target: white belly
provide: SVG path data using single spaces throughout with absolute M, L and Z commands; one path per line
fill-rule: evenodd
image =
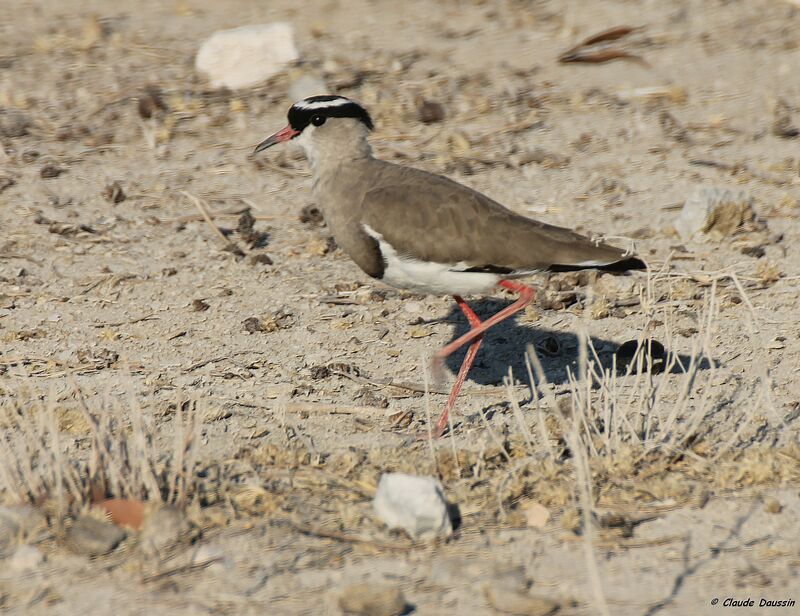
M 410 290 L 419 293 L 445 295 L 462 295 L 483 294 L 491 291 L 501 279 L 499 275 L 492 273 L 458 271 L 464 264 L 444 264 L 417 260 L 401 256 L 389 243 L 384 240 L 382 235 L 365 225 L 365 231 L 378 241 L 385 265 L 382 282 L 397 288 Z

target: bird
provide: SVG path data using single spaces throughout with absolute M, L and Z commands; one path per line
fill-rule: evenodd
M 256 145 L 254 155 L 280 143 L 296 142 L 304 151 L 312 172 L 312 195 L 337 245 L 370 277 L 391 286 L 420 294 L 452 295 L 470 325 L 470 330 L 434 353 L 433 368 L 437 374 L 448 355 L 469 344 L 446 403 L 436 425 L 427 429 L 429 438 L 443 436 L 460 391 L 488 330 L 528 306 L 536 296 L 533 288 L 519 281 L 529 275 L 550 271 L 569 271 L 589 268 L 621 272 L 646 268 L 645 262 L 630 252 L 569 230 L 532 219 L 515 212 L 483 194 L 446 177 L 373 157 L 368 138 L 375 125 L 366 107 L 347 97 L 327 94 L 308 97 L 292 104 L 288 111 L 288 125 Z M 463 297 L 491 293 L 497 286 L 517 294 L 517 300 L 483 321 Z

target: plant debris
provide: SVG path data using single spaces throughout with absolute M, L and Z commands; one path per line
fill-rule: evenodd
M 603 31 L 588 37 L 576 45 L 561 53 L 558 58 L 559 62 L 566 63 L 602 63 L 617 59 L 627 59 L 647 64 L 642 58 L 623 49 L 609 45 L 610 42 L 617 41 L 643 29 L 642 27 L 618 26 Z
M 418 102 L 418 116 L 420 121 L 425 124 L 428 124 L 440 122 L 445 118 L 445 113 L 443 105 L 439 102 L 423 99 Z
M 103 197 L 109 202 L 113 204 L 118 204 L 124 201 L 127 197 L 119 181 L 115 181 L 108 185 L 107 185 L 103 192 Z
M 40 170 L 40 177 L 44 179 L 50 179 L 55 178 L 59 176 L 66 170 L 53 164 L 48 164 L 43 166 Z
M 776 136 L 787 139 L 797 138 L 800 134 L 800 128 L 794 125 L 792 118 L 792 109 L 785 100 L 781 99 L 775 106 L 774 115 L 774 120 L 772 126 L 772 133 Z

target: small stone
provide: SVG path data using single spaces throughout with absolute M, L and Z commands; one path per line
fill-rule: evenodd
M 406 312 L 413 314 L 419 314 L 423 311 L 423 307 L 421 302 L 415 301 L 407 301 L 403 303 L 403 307 Z
M 140 538 L 143 551 L 148 555 L 155 556 L 187 539 L 191 532 L 191 525 L 185 514 L 178 507 L 164 506 L 152 510 L 145 518 Z
M 273 261 L 268 255 L 264 254 L 258 254 L 251 256 L 250 262 L 254 265 L 272 265 Z
M 207 302 L 202 299 L 194 299 L 192 302 L 192 307 L 193 311 L 197 312 L 201 312 L 206 311 L 211 307 Z
M 113 204 L 117 204 L 122 202 L 126 199 L 126 195 L 121 185 L 117 180 L 108 185 L 103 191 L 103 195 L 106 200 Z
M 22 571 L 34 569 L 44 562 L 44 555 L 37 547 L 29 545 L 20 545 L 9 559 L 6 566 L 10 569 L 16 571 Z
M 301 223 L 314 227 L 322 227 L 325 223 L 321 210 L 313 205 L 308 205 L 301 209 L 299 217 Z
M 492 607 L 502 613 L 523 616 L 549 616 L 556 613 L 561 607 L 559 603 L 549 599 L 511 591 L 504 588 L 498 589 L 488 584 L 484 589 L 487 601 Z
M 253 333 L 266 331 L 261 321 L 258 317 L 249 317 L 243 321 L 244 328 L 247 333 Z
M 359 400 L 364 406 L 368 406 L 382 408 L 388 408 L 389 402 L 386 397 L 378 393 L 370 387 L 364 387 L 355 394 L 354 398 Z
M 49 164 L 42 167 L 40 171 L 41 178 L 46 179 L 50 179 L 55 178 L 62 174 L 65 170 L 51 164 Z
M 146 119 L 150 119 L 154 117 L 163 116 L 168 109 L 163 99 L 162 93 L 160 88 L 153 84 L 146 86 L 143 93 L 138 97 L 137 104 L 137 110 L 141 118 Z
M 422 477 L 399 473 L 384 473 L 381 478 L 373 502 L 373 508 L 380 519 L 390 528 L 402 528 L 413 538 L 430 538 L 438 536 L 449 536 L 453 529 L 447 502 L 444 497 L 442 487 L 439 481 L 431 477 Z
M 310 375 L 311 379 L 315 380 L 319 380 L 327 378 L 330 376 L 330 371 L 328 367 L 324 365 L 315 365 L 310 368 Z
M 230 570 L 234 565 L 222 549 L 216 546 L 203 544 L 199 546 L 195 551 L 191 559 L 192 565 L 201 566 L 205 565 L 207 569 L 219 571 Z
M 249 209 L 241 214 L 237 222 L 237 226 L 236 230 L 243 241 L 247 243 L 250 248 L 260 248 L 266 246 L 269 241 L 269 233 L 264 231 L 259 231 L 255 229 L 256 220 Z
M 595 287 L 596 292 L 610 299 L 619 297 L 626 298 L 636 294 L 639 284 L 633 277 L 616 275 L 605 273 L 596 278 Z
M 11 138 L 16 138 L 24 136 L 28 134 L 31 123 L 28 117 L 24 113 L 14 110 L 4 112 L 0 112 L 0 136 Z
M 759 258 L 764 257 L 766 253 L 764 247 L 760 245 L 756 246 L 748 246 L 744 247 L 740 250 L 741 254 L 755 258 Z
M 791 112 L 792 112 L 791 106 L 785 100 L 779 100 L 774 111 L 774 119 L 772 127 L 772 133 L 776 136 L 787 139 L 795 138 L 800 136 L 800 130 L 792 122 Z
M 66 546 L 75 553 L 90 556 L 99 556 L 110 552 L 115 549 L 126 536 L 126 532 L 112 523 L 90 517 L 78 517 L 66 533 Z
M 699 189 L 687 198 L 679 216 L 673 225 L 683 241 L 711 239 L 718 240 L 733 234 L 744 224 L 755 220 L 752 197 L 742 192 L 735 192 L 725 189 L 704 187 Z
M 527 527 L 536 528 L 542 528 L 546 525 L 550 518 L 550 511 L 542 504 L 534 501 L 530 501 L 521 506 L 525 516 Z
M 418 106 L 418 116 L 421 122 L 427 124 L 441 122 L 445 116 L 445 110 L 441 103 L 425 99 L 420 102 Z
M 361 583 L 346 587 L 341 594 L 339 601 L 339 607 L 346 614 L 362 616 L 399 616 L 407 612 L 410 607 L 400 589 L 380 584 L 368 583 Z
M 517 159 L 517 165 L 524 166 L 533 163 L 539 164 L 546 168 L 563 168 L 570 164 L 570 157 L 546 150 L 540 147 L 535 147 L 534 149 L 526 151 L 519 155 Z
M 203 413 L 202 421 L 205 423 L 209 423 L 223 420 L 229 418 L 233 415 L 232 411 L 222 408 L 213 408 L 209 409 Z
M 47 520 L 41 511 L 29 505 L 18 505 L 5 507 L 0 506 L 0 558 L 12 551 L 19 542 L 38 538 L 47 528 Z
M 782 512 L 783 506 L 778 500 L 774 498 L 770 498 L 765 502 L 764 507 L 764 511 L 768 513 L 774 514 L 778 514 Z
M 277 22 L 268 24 L 252 25 L 216 32 L 203 42 L 196 56 L 195 65 L 196 69 L 210 80 L 212 87 L 234 89 L 245 88 L 256 85 L 281 71 L 290 63 L 300 58 L 294 42 L 294 30 L 289 23 Z

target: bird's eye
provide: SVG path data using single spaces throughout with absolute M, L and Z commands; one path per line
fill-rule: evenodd
M 315 126 L 320 126 L 324 124 L 326 120 L 326 117 L 321 115 L 314 115 L 311 119 L 311 123 Z

